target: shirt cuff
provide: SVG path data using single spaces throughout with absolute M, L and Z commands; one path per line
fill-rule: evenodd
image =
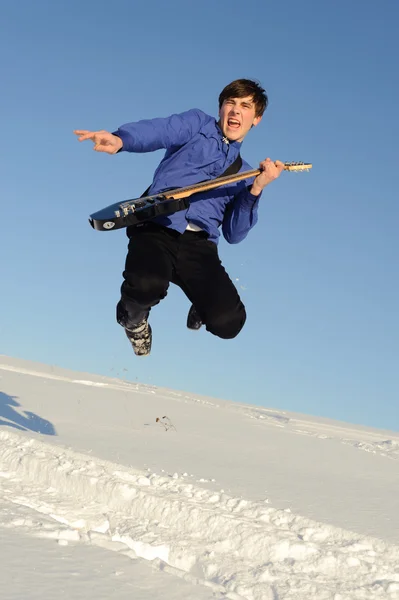
M 252 210 L 255 205 L 261 196 L 262 192 L 257 196 L 253 195 L 249 190 L 249 188 L 247 188 L 247 192 L 244 194 L 240 200 L 240 205 L 244 210 L 248 210 L 248 211 Z
M 118 137 L 122 140 L 122 144 L 123 144 L 121 149 L 119 149 L 117 153 L 124 151 L 129 151 L 132 145 L 132 138 L 130 134 L 122 130 L 117 130 L 111 133 Z

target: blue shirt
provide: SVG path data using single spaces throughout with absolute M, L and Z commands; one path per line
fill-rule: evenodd
M 148 119 L 122 125 L 113 133 L 120 137 L 123 143 L 122 151 L 142 153 L 154 151 L 164 148 L 166 152 L 155 172 L 149 195 L 176 188 L 183 187 L 218 177 L 234 162 L 240 152 L 241 142 L 227 141 L 215 119 L 198 109 L 192 109 L 185 112 L 164 118 Z M 168 216 L 158 217 L 152 220 L 183 233 L 189 222 L 195 224 L 208 233 L 210 241 L 218 244 L 221 226 L 224 238 L 230 243 L 238 243 L 245 238 L 258 219 L 258 204 L 260 196 L 253 196 L 249 190 L 255 177 L 251 178 L 190 196 L 190 207 L 186 210 L 180 211 Z M 251 166 L 243 160 L 240 171 L 252 170 Z

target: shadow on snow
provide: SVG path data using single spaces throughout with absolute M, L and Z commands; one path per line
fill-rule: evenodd
M 50 422 L 30 411 L 23 411 L 19 412 L 16 408 L 21 406 L 19 402 L 16 399 L 17 397 L 0 392 L 0 426 L 9 426 L 24 431 L 33 431 L 41 434 L 52 435 L 57 435 L 54 426 Z

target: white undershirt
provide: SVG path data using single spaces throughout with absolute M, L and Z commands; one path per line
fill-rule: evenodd
M 186 230 L 193 231 L 197 231 L 195 232 L 202 231 L 202 228 L 197 225 L 193 223 L 189 222 L 186 228 Z

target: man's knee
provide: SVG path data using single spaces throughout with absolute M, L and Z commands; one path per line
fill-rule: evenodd
M 233 339 L 241 332 L 246 320 L 246 313 L 244 305 L 241 302 L 239 306 L 236 310 L 231 310 L 221 311 L 210 314 L 205 323 L 207 330 L 213 334 L 223 339 Z

